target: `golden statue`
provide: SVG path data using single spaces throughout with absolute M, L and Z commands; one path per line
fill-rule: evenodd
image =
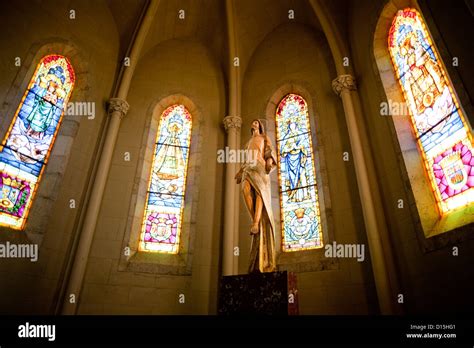
M 276 166 L 275 153 L 271 141 L 265 133 L 264 126 L 260 120 L 253 120 L 251 127 L 251 131 L 252 135 L 246 146 L 245 150 L 253 155 L 251 157 L 254 161 L 248 161 L 244 163 L 235 177 L 238 184 L 241 184 L 244 200 L 252 221 L 250 232 L 252 239 L 250 258 L 249 273 L 256 272 L 271 272 L 276 271 L 275 246 L 275 241 L 274 237 L 275 229 L 271 204 L 270 173 Z

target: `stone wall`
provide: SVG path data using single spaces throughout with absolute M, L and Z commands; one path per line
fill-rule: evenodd
M 122 124 L 116 146 L 93 243 L 78 313 L 131 314 L 205 314 L 217 311 L 217 281 L 219 275 L 222 192 L 224 166 L 217 163 L 217 150 L 224 147 L 224 131 L 221 125 L 225 109 L 224 81 L 220 67 L 204 45 L 192 40 L 168 40 L 151 49 L 139 62 L 133 78 L 128 98 L 130 109 Z M 144 194 L 137 191 L 139 183 L 148 182 L 149 170 L 143 170 L 144 164 L 149 169 L 152 151 L 144 151 L 148 145 L 143 140 L 151 133 L 151 139 L 156 139 L 157 121 L 165 107 L 183 102 L 193 116 L 193 126 L 187 183 L 182 237 L 184 246 L 178 255 L 136 254 L 126 261 L 123 256 L 124 247 L 137 244 L 143 211 L 140 207 L 138 213 L 134 213 L 139 204 L 144 208 Z M 125 152 L 130 153 L 130 161 L 124 161 Z M 180 295 L 184 295 L 184 303 L 180 299 Z
M 105 118 L 105 101 L 110 97 L 118 61 L 118 36 L 114 21 L 105 3 L 74 1 L 69 4 L 59 1 L 46 3 L 22 2 L 2 4 L 1 29 L 0 75 L 1 135 L 3 137 L 15 113 L 36 66 L 44 55 L 54 53 L 63 54 L 69 58 L 76 74 L 76 83 L 70 102 L 95 102 L 95 119 L 89 119 L 84 116 L 65 116 L 27 221 L 25 231 L 16 231 L 1 227 L 0 242 L 29 243 L 39 243 L 39 259 L 36 263 L 21 259 L 1 259 L 0 264 L 0 313 L 54 313 L 61 286 L 64 268 L 69 255 L 76 222 L 81 210 L 90 169 L 96 152 L 96 142 Z M 22 66 L 15 66 L 15 57 L 21 58 Z M 70 8 L 75 9 L 75 19 L 70 18 Z M 73 199 L 75 208 L 70 207 Z
M 365 233 L 353 162 L 343 160 L 343 153 L 348 152 L 351 159 L 351 152 L 342 104 L 338 97 L 333 91 L 331 85 L 336 73 L 328 45 L 322 33 L 301 24 L 286 24 L 278 27 L 263 40 L 253 55 L 246 73 L 243 86 L 242 115 L 242 145 L 248 140 L 251 121 L 255 118 L 267 118 L 267 128 L 274 142 L 275 115 L 277 104 L 288 93 L 300 93 L 308 102 L 313 138 L 313 149 L 317 163 L 316 167 L 322 215 L 324 243 L 366 243 Z M 272 190 L 273 209 L 277 225 L 278 268 L 297 272 L 300 314 L 366 314 L 374 311 L 375 298 L 368 249 L 365 262 L 360 263 L 353 259 L 324 258 L 324 249 L 287 253 L 281 253 L 280 212 L 276 171 L 273 171 Z M 248 266 L 250 217 L 241 197 L 240 212 L 240 242 L 239 272 L 245 273 Z
M 398 199 L 414 204 L 412 188 L 408 179 L 407 168 L 412 163 L 404 161 L 400 151 L 406 143 L 405 139 L 397 137 L 392 118 L 380 114 L 380 104 L 388 100 L 382 81 L 386 78 L 385 74 L 391 74 L 389 67 L 381 74 L 376 63 L 377 53 L 374 49 L 377 23 L 385 5 L 395 8 L 406 6 L 407 1 L 378 3 L 369 1 L 354 1 L 351 8 L 349 26 L 351 52 L 363 110 L 370 137 L 371 149 L 376 160 L 376 169 L 382 190 L 383 206 L 387 219 L 405 301 L 405 311 L 409 313 L 419 312 L 462 311 L 472 307 L 474 303 L 470 294 L 473 289 L 471 264 L 474 245 L 472 238 L 466 237 L 462 242 L 458 237 L 443 239 L 433 244 L 429 238 L 419 238 L 419 231 L 416 223 L 419 219 L 417 210 L 410 208 L 410 203 L 399 210 Z M 422 5 L 421 10 L 428 23 L 440 23 L 435 17 L 431 17 L 429 11 L 424 11 Z M 441 37 L 434 35 L 435 44 L 439 47 L 449 47 L 448 42 L 444 42 Z M 439 32 L 449 32 L 453 29 L 445 25 L 439 28 Z M 459 256 L 453 256 L 453 246 L 459 247 Z M 440 53 L 446 64 L 449 58 L 440 49 Z M 436 28 L 429 27 L 431 33 L 436 32 Z
M 154 23 L 135 71 L 127 100 L 131 108 L 122 122 L 102 203 L 78 307 L 79 314 L 213 314 L 217 312 L 217 293 L 222 252 L 224 165 L 217 162 L 217 150 L 225 148 L 225 134 L 221 121 L 228 113 L 227 38 L 223 2 L 180 2 L 176 0 L 160 4 L 158 22 Z M 121 62 L 133 30 L 133 18 L 105 1 L 73 1 L 66 3 L 55 0 L 44 2 L 19 2 L 4 4 L 0 16 L 0 77 L 0 136 L 5 134 L 36 66 L 43 55 L 57 53 L 67 56 L 75 69 L 77 81 L 71 100 L 95 102 L 96 118 L 65 116 L 24 231 L 0 228 L 0 242 L 34 242 L 40 245 L 38 262 L 16 259 L 0 259 L 0 313 L 56 313 L 68 264 L 72 255 L 93 166 L 99 152 L 99 142 L 106 125 L 106 101 L 112 96 Z M 328 44 L 308 3 L 280 3 L 271 9 L 268 21 L 261 21 L 254 1 L 246 0 L 236 9 L 238 48 L 241 59 L 242 103 L 241 146 L 248 140 L 250 123 L 255 118 L 266 119 L 268 134 L 275 142 L 274 117 L 277 104 L 288 93 L 299 93 L 308 103 L 320 201 L 324 243 L 360 243 L 366 246 L 365 260 L 327 258 L 322 249 L 292 253 L 282 253 L 277 172 L 272 173 L 272 197 L 277 226 L 276 236 L 279 268 L 297 273 L 300 314 L 371 314 L 379 311 L 349 139 L 341 101 L 330 85 L 337 74 Z M 398 134 L 392 118 L 380 115 L 380 103 L 388 100 L 384 80 L 390 72 L 390 66 L 380 67 L 374 41 L 380 16 L 387 2 L 356 0 L 330 5 L 348 12 L 347 32 L 351 56 L 369 139 L 383 200 L 383 207 L 391 237 L 407 313 L 473 310 L 472 258 L 474 243 L 470 235 L 434 240 L 420 236 L 419 223 L 420 217 L 405 161 L 400 150 L 407 144 Z M 182 249 L 178 255 L 142 255 L 136 248 L 151 159 L 152 145 L 161 112 L 174 103 L 184 103 L 194 118 L 184 214 Z M 461 66 L 447 68 L 468 117 L 472 121 L 472 67 L 468 36 L 460 38 L 460 30 L 469 31 L 469 25 L 453 26 L 446 22 L 440 0 L 430 0 L 419 4 L 445 63 L 458 56 Z M 239 273 L 247 273 L 250 242 L 249 232 L 250 220 L 239 190 Z M 467 10 L 460 6 L 449 6 L 450 17 L 465 18 Z M 174 16 L 181 5 L 187 8 L 188 22 L 180 22 Z M 296 20 L 288 21 L 288 8 L 295 8 Z M 387 5 L 395 8 L 411 1 L 397 0 Z M 459 247 L 459 256 L 452 256 L 453 245 Z M 126 246 L 131 248 L 131 258 L 124 254 Z M 400 198 L 406 203 L 401 210 L 397 206 Z M 346 17 L 338 15 L 335 22 L 340 24 Z M 15 66 L 15 57 L 21 57 L 21 66 Z M 75 20 L 69 17 L 72 7 L 75 11 Z M 266 0 L 261 7 L 270 6 L 271 1 Z M 141 13 L 139 6 L 129 13 Z M 348 162 L 343 159 L 345 151 L 349 156 Z

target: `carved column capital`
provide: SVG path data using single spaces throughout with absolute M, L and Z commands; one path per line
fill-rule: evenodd
M 111 98 L 108 103 L 108 113 L 110 117 L 114 112 L 119 112 L 120 114 L 120 119 L 124 119 L 123 118 L 127 113 L 129 108 L 129 104 L 124 100 L 120 98 Z
M 229 132 L 230 129 L 234 128 L 239 129 L 241 128 L 242 120 L 240 117 L 236 116 L 226 116 L 223 120 L 223 124 L 226 131 Z
M 334 79 L 332 83 L 332 87 L 335 93 L 339 96 L 341 96 L 340 95 L 344 89 L 346 89 L 350 91 L 352 90 L 356 90 L 356 83 L 355 79 L 352 75 L 346 74 L 344 75 L 340 75 L 335 79 Z

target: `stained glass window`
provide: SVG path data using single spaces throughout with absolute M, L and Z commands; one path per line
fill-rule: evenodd
M 167 108 L 161 115 L 154 153 L 150 177 L 140 240 L 140 250 L 150 252 L 178 253 L 182 223 L 182 216 L 185 194 L 187 169 L 189 154 L 192 124 L 191 115 L 183 105 L 174 105 Z
M 293 251 L 319 248 L 323 246 L 317 185 L 315 171 L 313 151 L 307 104 L 301 96 L 294 94 L 289 94 L 282 99 L 277 108 L 276 115 L 276 125 L 278 160 L 278 169 L 282 234 L 282 245 L 284 251 Z
M 0 206 L 0 224 L 16 229 L 22 229 L 24 225 L 36 191 L 56 137 L 63 114 L 74 85 L 75 75 L 71 65 L 66 57 L 58 55 L 48 55 L 42 59 L 38 65 L 0 147 L 0 171 L 1 175 Z
M 472 146 L 472 135 L 466 123 L 460 104 L 439 58 L 439 54 L 433 44 L 424 22 L 420 15 L 416 10 L 408 8 L 397 12 L 389 32 L 388 43 L 393 65 L 406 102 L 411 113 L 411 119 L 418 144 L 441 214 L 446 213 L 456 208 L 470 204 L 474 201 L 474 162 Z

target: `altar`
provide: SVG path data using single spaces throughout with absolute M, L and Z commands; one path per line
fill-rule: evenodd
M 260 273 L 226 276 L 221 277 L 219 288 L 218 315 L 225 315 L 254 314 L 263 315 L 276 315 L 283 316 L 299 314 L 298 307 L 298 293 L 295 273 L 284 271 L 277 272 Z

